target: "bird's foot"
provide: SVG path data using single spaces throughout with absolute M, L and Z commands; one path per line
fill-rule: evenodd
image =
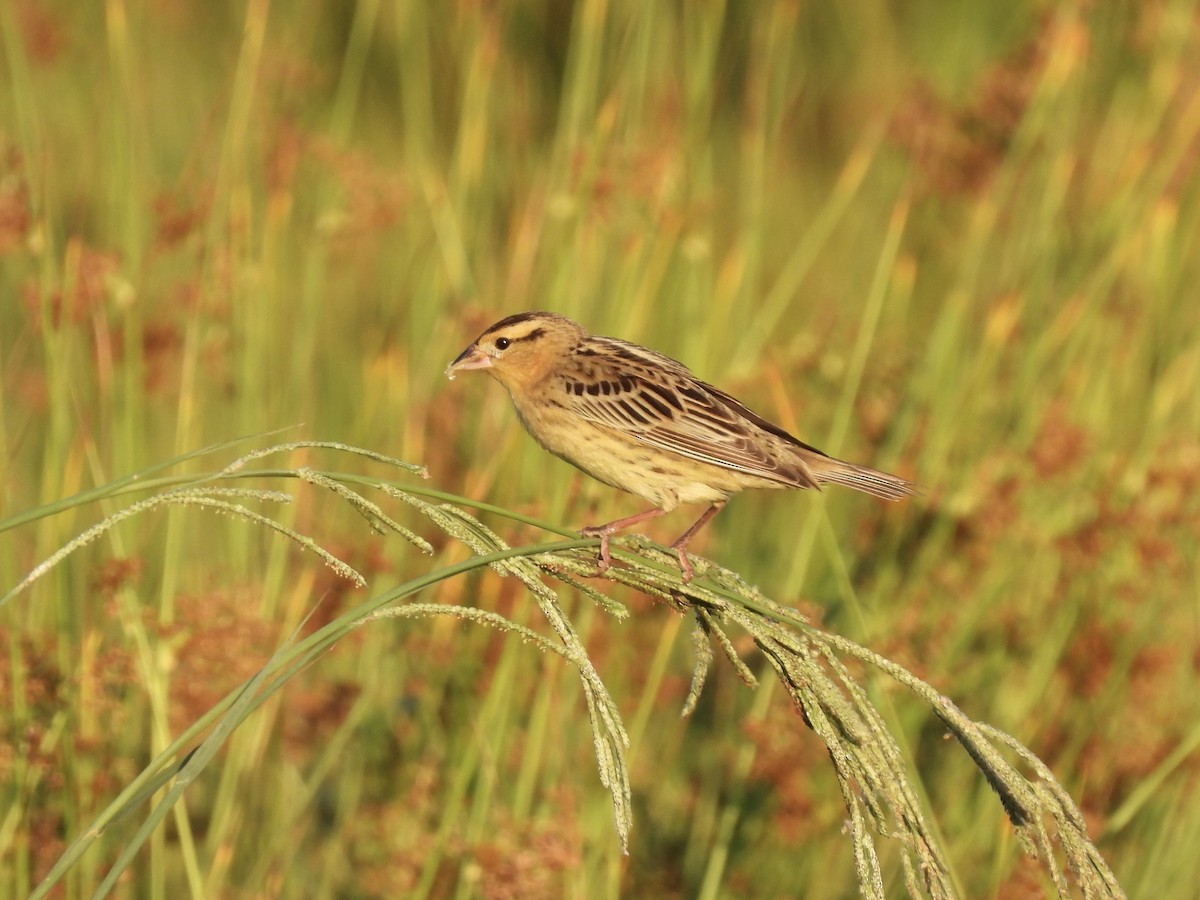
M 581 530 L 580 534 L 584 537 L 599 537 L 601 541 L 597 563 L 597 569 L 593 578 L 604 574 L 610 567 L 612 562 L 610 548 L 611 532 L 604 526 L 590 526 Z
M 693 579 L 695 574 L 694 569 L 684 548 L 672 545 L 672 548 L 675 552 L 680 565 L 682 583 L 686 585 Z

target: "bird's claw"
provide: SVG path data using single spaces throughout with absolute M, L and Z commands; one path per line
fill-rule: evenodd
M 590 526 L 581 530 L 580 534 L 585 537 L 597 537 L 601 539 L 597 564 L 597 569 L 593 578 L 604 574 L 610 567 L 612 562 L 610 548 L 611 533 L 601 527 Z
M 611 566 L 612 560 L 610 548 L 611 530 L 603 526 L 590 526 L 581 529 L 580 534 L 584 537 L 600 537 L 600 543 L 597 569 L 595 576 L 603 575 Z M 673 544 L 671 548 L 675 552 L 680 568 L 682 584 L 689 584 L 695 576 L 694 568 L 683 546 Z
M 681 573 L 681 579 L 683 584 L 689 584 L 695 575 L 694 569 L 687 554 L 683 548 L 674 548 L 680 565 Z

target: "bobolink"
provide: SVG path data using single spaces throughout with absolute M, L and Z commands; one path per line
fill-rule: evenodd
M 695 573 L 684 549 L 691 539 L 724 506 L 729 496 L 746 488 L 819 488 L 824 482 L 844 485 L 892 501 L 916 493 L 914 485 L 898 477 L 832 458 L 757 415 L 733 397 L 695 378 L 684 365 L 662 354 L 625 341 L 590 334 L 569 318 L 548 312 L 524 312 L 504 318 L 490 327 L 447 367 L 451 380 L 458 371 L 484 369 L 507 389 L 523 426 L 542 447 L 602 482 L 644 498 L 656 508 L 581 531 L 585 537 L 600 537 L 599 572 L 610 566 L 610 535 L 675 509 L 681 503 L 706 502 L 710 506 L 674 544 L 685 584 Z

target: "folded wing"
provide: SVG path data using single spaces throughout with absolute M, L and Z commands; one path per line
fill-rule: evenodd
M 817 487 L 818 481 L 798 450 L 823 458 L 828 457 L 757 415 L 730 396 L 698 380 L 678 362 L 636 346 L 610 339 L 611 346 L 589 360 L 592 376 L 586 380 L 568 380 L 565 385 L 575 411 L 589 421 L 618 430 L 653 447 L 702 462 L 797 487 Z M 604 362 L 609 353 L 620 357 L 620 368 Z

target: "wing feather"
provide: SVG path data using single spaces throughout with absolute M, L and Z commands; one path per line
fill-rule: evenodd
M 781 443 L 822 456 L 826 456 L 757 415 L 730 396 L 697 379 L 679 362 L 652 351 L 614 339 L 594 338 L 580 349 L 586 380 L 567 378 L 564 384 L 572 409 L 588 421 L 615 429 L 647 445 L 708 464 L 791 485 L 816 486 L 816 480 L 801 458 Z

